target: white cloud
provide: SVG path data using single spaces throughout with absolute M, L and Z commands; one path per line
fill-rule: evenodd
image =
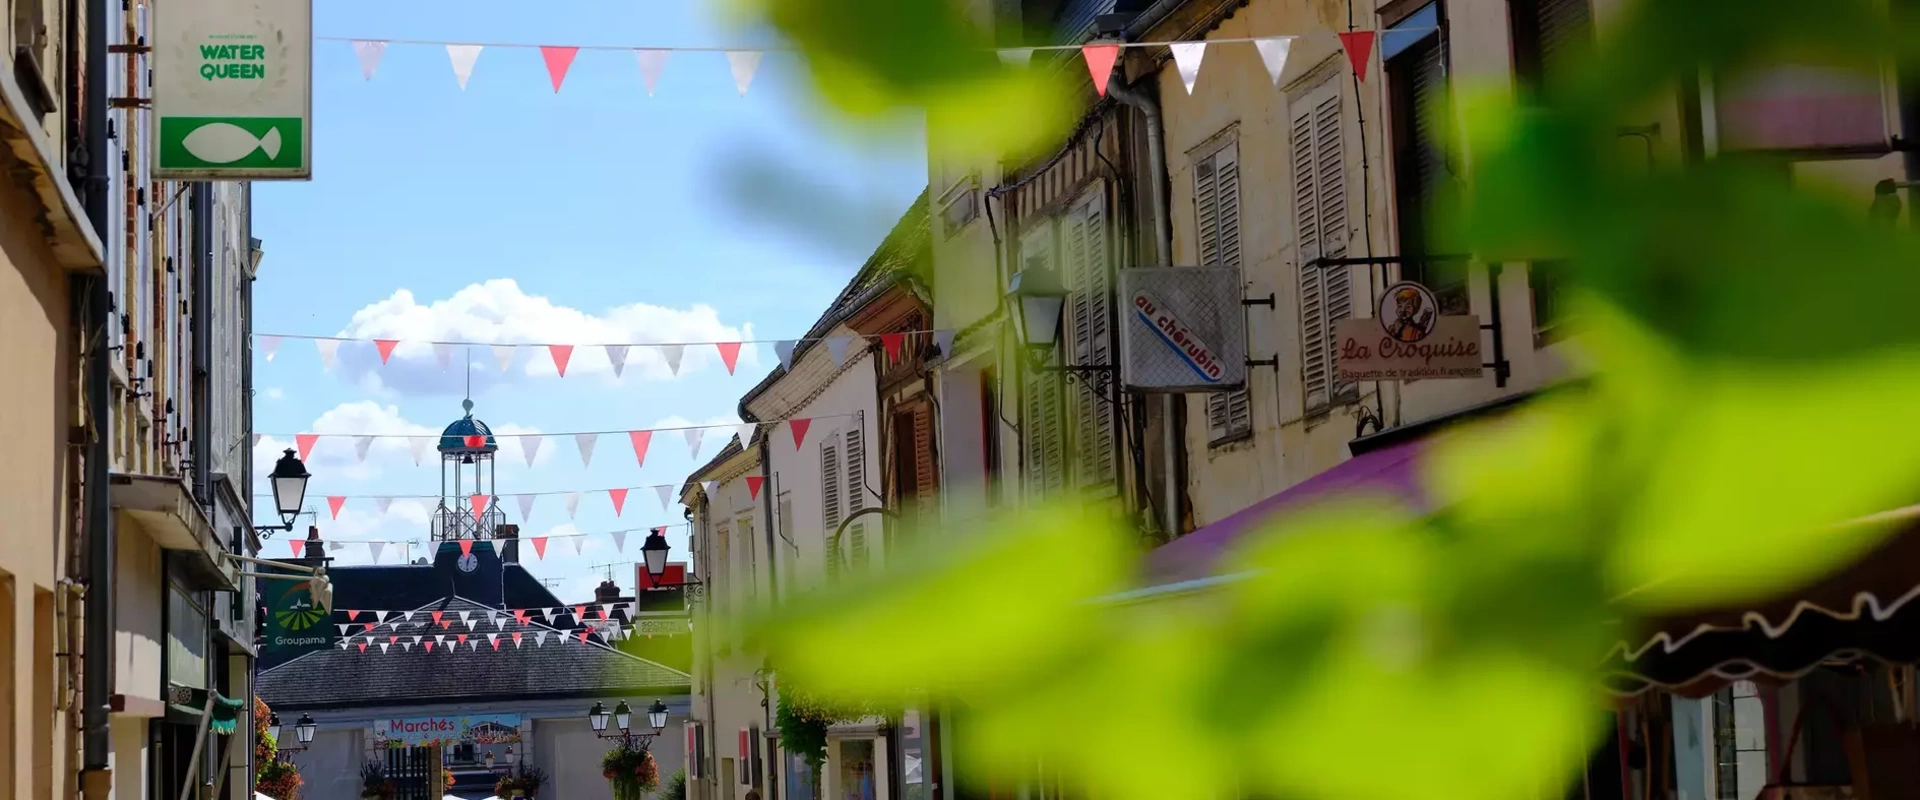
M 337 369 L 355 382 L 372 375 L 381 385 L 405 393 L 442 393 L 462 386 L 469 358 L 476 389 L 536 377 L 554 378 L 557 370 L 546 343 L 573 344 L 566 377 L 614 378 L 606 343 L 700 343 L 745 341 L 755 336 L 751 324 L 723 325 L 716 310 L 704 304 L 678 308 L 639 303 L 612 307 L 598 314 L 556 304 L 544 296 L 526 294 L 513 279 L 496 279 L 466 286 L 447 298 L 421 304 L 407 288 L 359 310 L 338 335 L 355 339 L 399 339 L 388 363 L 381 365 L 375 345 L 369 341 L 346 342 L 339 348 Z M 626 352 L 624 377 L 661 381 L 673 377 L 663 348 L 637 345 Z M 710 344 L 691 344 L 684 349 L 679 374 L 722 367 L 717 349 Z M 432 341 L 514 344 L 511 368 L 503 372 L 492 346 L 454 347 L 448 355 L 449 363 L 443 367 Z M 759 367 L 758 346 L 747 345 L 739 352 L 738 370 L 751 370 Z
M 279 387 L 267 387 L 261 391 L 262 396 L 268 400 L 281 400 L 284 396 L 284 390 Z
M 362 400 L 342 403 L 321 414 L 303 432 L 321 434 L 305 462 L 313 478 L 309 486 L 308 508 L 317 510 L 324 521 L 332 515 L 324 493 L 426 495 L 438 491 L 437 471 L 441 462 L 435 447 L 445 423 L 423 424 L 408 420 L 397 406 Z M 528 437 L 520 434 L 542 434 L 539 428 L 511 423 L 490 425 L 499 444 L 499 477 L 503 486 L 527 469 L 522 448 Z M 291 436 L 263 435 L 255 448 L 255 463 L 270 466 L 257 470 L 256 493 L 271 493 L 268 471 L 285 449 L 298 449 Z M 386 518 L 414 523 L 409 529 L 422 532 L 433 501 L 395 501 Z M 348 484 L 363 483 L 411 471 L 417 478 L 382 481 L 375 490 L 349 489 Z M 534 465 L 546 464 L 553 456 L 554 440 L 543 437 Z M 362 507 L 376 514 L 373 499 L 350 498 L 341 516 L 345 520 L 348 510 Z M 374 435 L 364 460 L 359 459 L 357 439 L 364 435 Z M 415 462 L 416 444 L 424 448 L 417 466 Z

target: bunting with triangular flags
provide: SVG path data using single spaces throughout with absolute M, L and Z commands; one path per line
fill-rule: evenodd
M 791 371 L 794 352 L 798 341 L 790 340 L 784 340 L 774 343 L 774 349 L 782 369 Z
M 1176 66 L 1176 70 L 1188 95 L 1193 93 L 1207 46 L 1207 42 L 1198 41 L 1194 42 L 1183 42 L 1170 45 L 1171 54 Z
M 531 511 L 537 498 L 537 495 L 529 494 L 521 494 L 516 496 L 516 500 L 520 511 L 523 524 L 530 520 Z
M 535 537 L 531 539 L 537 558 L 544 560 L 544 553 L 547 542 L 547 537 Z
M 551 81 L 555 94 L 559 91 L 567 73 L 579 50 L 579 47 L 563 46 L 540 46 L 539 49 Z
M 582 493 L 576 492 L 567 492 L 564 496 L 564 501 L 567 508 L 568 516 L 570 520 L 576 518 L 579 501 Z
M 561 344 L 548 344 L 548 349 L 553 362 L 560 377 L 565 377 L 567 367 L 574 349 L 573 345 Z
M 398 340 L 392 339 L 376 339 L 375 342 L 377 352 L 383 365 L 389 362 L 391 355 L 398 344 Z
M 1081 47 L 1082 54 L 1090 73 L 1093 84 L 1098 94 L 1104 98 L 1118 58 L 1120 47 L 1116 44 L 1089 44 Z
M 526 463 L 530 468 L 533 464 L 545 437 L 535 434 L 518 436 L 519 443 Z
M 273 360 L 282 341 L 282 337 L 270 335 L 264 335 L 257 337 L 256 342 L 265 359 L 270 362 Z
M 510 370 L 516 353 L 516 347 L 511 344 L 492 344 L 491 348 L 502 371 Z
M 643 468 L 652 433 L 652 430 L 634 430 L 629 432 L 629 437 L 636 460 L 636 465 Z
M 608 494 L 616 513 L 616 517 L 622 516 L 625 501 L 629 490 L 625 488 L 608 489 Z M 585 537 L 574 537 L 580 539 Z
M 374 436 L 361 436 L 356 438 L 355 443 L 356 458 L 358 463 L 364 463 L 369 451 L 375 440 Z
M 825 339 L 827 348 L 836 368 L 844 366 L 848 356 L 849 349 L 853 343 L 855 337 L 847 336 L 838 336 Z
M 750 475 L 745 477 L 746 484 L 749 489 L 750 495 L 750 499 L 757 500 L 760 491 L 765 478 L 762 476 Z
M 436 359 L 443 371 L 450 367 L 451 359 L 454 347 L 454 344 L 443 342 L 435 342 L 432 344 Z
M 1001 62 L 1010 67 L 1025 68 L 1029 66 L 1034 52 L 1032 48 L 1010 48 L 998 50 L 997 54 Z
M 1376 35 L 1374 31 L 1352 31 L 1337 33 L 1348 58 L 1350 64 L 1358 80 L 1365 81 Z
M 741 97 L 746 95 L 763 56 L 762 51 L 750 50 L 729 50 L 726 54 L 734 81 Z
M 447 44 L 446 48 L 456 79 L 461 90 L 465 89 L 481 51 L 484 48 L 480 45 L 460 44 Z
M 734 375 L 736 366 L 742 345 L 740 342 L 716 342 L 715 346 L 729 375 Z
M 616 552 L 624 552 L 624 543 L 626 536 L 626 531 L 616 531 L 611 535 L 616 548 Z
M 598 433 L 579 433 L 574 436 L 583 467 L 590 467 L 591 461 L 598 438 Z
M 672 485 L 663 484 L 654 487 L 657 493 L 663 511 L 671 510 L 671 502 L 673 489 Z
M 331 518 L 337 520 L 346 500 L 345 496 L 328 496 L 327 500 L 331 513 Z
M 630 346 L 625 344 L 608 344 L 603 346 L 611 367 L 617 379 L 622 377 L 625 363 Z
M 664 344 L 658 348 L 663 359 L 669 367 L 671 376 L 677 376 L 684 354 L 684 345 L 678 344 Z
M 796 450 L 802 447 L 804 441 L 811 422 L 810 418 L 790 418 L 787 423 Z
M 308 460 L 312 451 L 318 440 L 319 434 L 312 434 L 302 433 L 295 435 L 295 441 L 299 456 L 302 461 Z
M 341 342 L 336 339 L 314 339 L 317 352 L 324 368 L 331 369 L 337 361 L 337 353 Z
M 667 62 L 669 51 L 661 49 L 639 49 L 635 51 L 639 68 L 643 79 L 643 83 L 649 96 L 654 94 Z
M 433 443 L 432 437 L 420 436 L 410 438 L 410 447 L 417 466 L 421 466 L 424 457 L 428 449 Z
M 698 459 L 703 438 L 705 432 L 703 428 L 687 428 L 683 432 L 690 451 L 690 457 Z
M 1288 58 L 1293 37 L 1268 37 L 1254 40 L 1254 45 L 1268 72 L 1273 83 L 1276 87 L 1280 85 L 1282 75 Z

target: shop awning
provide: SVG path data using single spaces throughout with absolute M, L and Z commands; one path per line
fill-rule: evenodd
M 1425 440 L 1417 438 L 1359 451 L 1346 461 L 1314 477 L 1152 551 L 1144 561 L 1144 585 L 1164 586 L 1205 579 L 1234 570 L 1222 560 L 1250 532 L 1289 508 L 1359 490 L 1382 492 L 1402 498 L 1415 508 L 1424 508 L 1425 499 L 1420 489 L 1417 472 L 1418 457 Z
M 1892 663 L 1920 663 L 1920 522 L 1909 522 L 1873 552 L 1813 584 L 1781 593 L 1772 599 L 1741 606 L 1659 618 L 1642 627 L 1643 634 L 1617 644 L 1607 662 L 1607 687 L 1616 694 L 1632 695 L 1655 689 L 1688 696 L 1707 695 L 1730 681 L 1746 679 L 1793 679 L 1823 666 L 1868 660 Z M 1920 507 L 1893 512 L 1920 517 Z

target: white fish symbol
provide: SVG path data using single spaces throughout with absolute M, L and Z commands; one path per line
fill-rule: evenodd
M 204 125 L 194 130 L 182 139 L 182 146 L 191 154 L 203 161 L 214 164 L 224 164 L 237 161 L 251 154 L 256 149 L 263 150 L 270 159 L 276 158 L 281 146 L 281 136 L 277 127 L 269 129 L 265 136 L 258 138 L 239 126 L 228 123 L 221 122 Z

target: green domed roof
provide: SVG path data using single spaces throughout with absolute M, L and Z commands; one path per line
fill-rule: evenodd
M 437 448 L 441 453 L 493 453 L 499 448 L 488 426 L 482 421 L 472 417 L 473 402 L 469 399 L 463 401 L 463 409 L 467 412 L 464 417 L 453 422 L 445 428 Z M 481 446 L 475 447 L 469 445 L 469 437 L 483 437 Z

